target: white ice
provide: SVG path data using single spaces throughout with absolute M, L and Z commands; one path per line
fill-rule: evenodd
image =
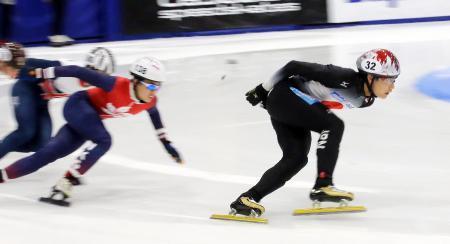
M 450 22 L 358 27 L 188 38 L 177 38 L 77 45 L 58 49 L 43 47 L 27 49 L 30 56 L 51 59 L 81 59 L 90 48 L 100 45 L 110 48 L 119 62 L 119 73 L 125 74 L 127 66 L 133 59 L 145 55 L 155 56 L 164 60 L 169 71 L 169 80 L 160 91 L 159 107 L 170 138 L 185 157 L 186 165 L 180 166 L 171 161 L 157 139 L 146 114 L 128 118 L 107 120 L 106 124 L 113 137 L 113 147 L 85 177 L 86 184 L 75 189 L 71 208 L 63 208 L 40 203 L 35 200 L 45 194 L 75 159 L 76 154 L 60 160 L 31 175 L 0 185 L 0 243 L 86 244 L 91 243 L 190 243 L 194 244 L 249 243 L 450 243 L 450 141 L 450 104 L 418 93 L 413 87 L 417 79 L 429 72 L 449 66 L 450 54 Z M 257 182 L 262 173 L 277 162 L 281 156 L 267 113 L 262 108 L 250 106 L 244 99 L 244 93 L 269 77 L 273 72 L 292 59 L 354 67 L 355 58 L 366 50 L 379 47 L 391 49 L 400 59 L 402 71 L 395 90 L 387 100 L 378 101 L 370 108 L 335 112 L 345 120 L 346 128 L 335 176 L 336 186 L 356 193 L 355 205 L 365 205 L 369 211 L 362 213 L 295 217 L 291 215 L 292 209 L 310 207 L 308 193 L 315 177 L 315 144 L 311 150 L 309 164 L 284 187 L 263 199 L 262 203 L 266 208 L 267 225 L 209 220 L 212 213 L 226 213 L 230 202 Z M 3 114 L 1 132 L 2 137 L 15 128 L 8 99 L 3 95 L 0 99 Z M 52 101 L 51 110 L 56 130 L 63 122 L 61 114 L 62 101 Z M 1 168 L 8 165 L 25 154 L 13 153 L 0 160 Z

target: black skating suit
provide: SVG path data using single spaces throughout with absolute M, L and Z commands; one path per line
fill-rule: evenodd
M 282 186 L 305 166 L 308 160 L 307 156 L 310 149 L 311 139 L 311 130 L 320 134 L 317 150 L 318 177 L 316 183 L 315 188 L 332 184 L 332 177 L 338 156 L 340 144 L 344 129 L 344 122 L 333 113 L 329 108 L 354 108 L 370 106 L 373 102 L 373 97 L 368 97 L 364 95 L 365 76 L 353 70 L 332 65 L 325 65 L 303 62 L 291 61 L 281 69 L 268 81 L 261 85 L 269 92 L 265 105 L 268 112 L 280 146 L 283 153 L 281 160 L 274 166 L 266 171 L 258 183 L 243 195 L 248 195 L 258 202 L 264 197 Z

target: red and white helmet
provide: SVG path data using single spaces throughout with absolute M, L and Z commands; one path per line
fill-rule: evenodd
M 162 62 L 155 58 L 151 57 L 142 57 L 144 58 L 140 58 L 134 62 L 131 66 L 129 70 L 131 74 L 142 78 L 154 81 L 162 82 L 166 81 L 166 79 L 165 68 Z
M 359 57 L 356 62 L 358 70 L 371 74 L 379 76 L 390 77 L 395 78 L 399 76 L 400 72 L 400 65 L 398 60 L 394 54 L 390 51 L 385 49 L 375 49 L 366 52 Z

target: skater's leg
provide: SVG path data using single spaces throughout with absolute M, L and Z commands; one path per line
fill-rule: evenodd
M 327 118 L 324 125 L 325 128 L 322 130 L 318 141 L 317 152 L 317 168 L 318 176 L 314 188 L 326 186 L 333 185 L 332 178 L 337 161 L 339 152 L 340 142 L 341 142 L 344 130 L 344 122 L 336 116 L 334 114 L 330 114 Z
M 29 156 L 19 160 L 5 168 L 4 170 L 6 173 L 8 179 L 14 179 L 31 173 L 50 163 L 71 153 L 74 151 L 84 143 L 84 139 L 78 136 L 73 129 L 71 129 L 69 125 L 64 125 L 59 131 L 55 137 L 46 145 L 35 153 Z
M 258 202 L 267 195 L 281 187 L 296 174 L 306 165 L 308 160 L 307 156 L 310 148 L 311 140 L 311 136 L 309 131 L 302 128 L 290 126 L 272 119 L 272 124 L 277 136 L 278 142 L 283 153 L 281 160 L 274 166 L 265 172 L 259 182 L 246 193 L 242 194 L 249 196 Z
M 26 144 L 19 150 L 17 151 L 22 152 L 33 152 L 37 151 L 44 146 L 49 142 L 51 138 L 52 128 L 52 123 L 49 112 L 46 104 L 45 106 L 41 106 L 39 109 L 37 118 L 36 122 L 37 132 L 34 137 L 30 142 Z
M 72 186 L 81 184 L 79 178 L 91 168 L 103 154 L 107 152 L 111 145 L 111 137 L 104 126 L 102 121 L 97 112 L 91 105 L 85 92 L 78 92 L 70 97 L 64 108 L 64 115 L 69 125 L 83 141 L 88 140 L 93 141 L 93 146 L 89 146 L 77 159 L 78 160 L 66 173 L 64 177 L 57 182 L 55 186 L 53 186 L 49 196 L 39 199 L 42 201 L 59 205 L 67 206 L 70 204 L 67 200 L 71 194 Z
M 35 151 L 44 146 L 50 141 L 52 132 L 52 123 L 50 115 L 48 110 L 47 107 L 41 107 L 39 115 L 39 131 L 36 138 L 35 142 L 33 146 L 34 148 L 31 150 Z
M 70 172 L 73 176 L 78 177 L 86 173 L 98 160 L 102 156 L 108 151 L 112 144 L 112 140 L 101 119 L 97 112 L 90 103 L 85 93 L 81 92 L 72 96 L 67 103 L 64 109 L 64 115 L 70 126 L 82 137 L 86 140 L 92 141 L 93 145 L 86 148 L 80 157 L 78 157 L 78 161 L 71 167 Z
M 340 144 L 344 129 L 344 122 L 333 113 L 325 106 L 318 102 L 312 103 L 304 100 L 293 92 L 289 84 L 280 84 L 275 87 L 270 94 L 267 101 L 267 109 L 272 118 L 289 125 L 300 127 L 320 133 L 320 137 L 318 142 L 317 151 L 318 179 L 315 185 L 326 186 L 332 184 L 332 177 L 338 157 Z
M 38 133 L 38 124 L 36 123 L 38 115 L 38 109 L 39 97 L 33 89 L 26 85 L 24 81 L 19 81 L 13 86 L 12 95 L 12 101 L 14 105 L 14 112 L 18 126 L 16 130 L 11 133 L 2 140 L 0 144 L 0 159 L 10 152 L 21 151 L 25 150 Z

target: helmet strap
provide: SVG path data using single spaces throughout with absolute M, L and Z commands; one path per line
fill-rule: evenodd
M 373 82 L 369 83 L 368 75 L 367 78 L 366 76 L 365 83 L 370 94 L 369 97 L 377 98 L 375 97 L 377 97 L 373 91 L 373 85 L 375 81 L 376 78 L 377 80 L 377 77 L 373 75 L 372 74 L 373 79 L 372 77 L 372 81 Z
M 133 75 L 133 80 L 132 78 L 133 86 L 133 91 L 135 99 L 136 99 L 141 103 L 146 103 L 145 101 L 141 100 L 138 96 L 137 87 L 139 83 L 139 79 Z
M 365 73 L 364 83 L 368 90 L 370 95 L 369 96 L 365 96 L 366 98 L 362 106 L 360 107 L 367 107 L 373 104 L 377 96 L 374 94 L 372 86 L 373 86 L 375 77 L 373 78 L 371 83 L 369 83 L 368 77 L 368 73 Z

